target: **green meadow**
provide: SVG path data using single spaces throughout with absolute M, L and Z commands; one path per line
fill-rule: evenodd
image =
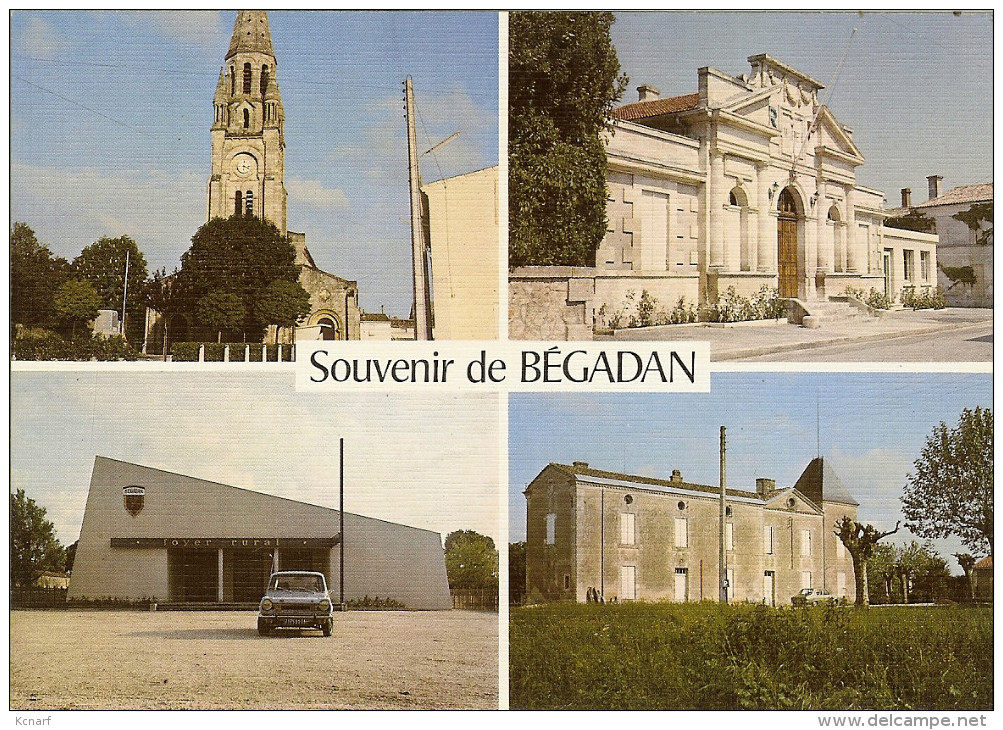
M 630 603 L 617 605 L 560 604 L 512 609 L 510 624 L 510 708 L 515 709 L 664 709 L 841 710 L 980 710 L 993 708 L 993 619 L 991 606 L 875 607 L 863 610 L 847 607 L 795 609 L 748 605 Z

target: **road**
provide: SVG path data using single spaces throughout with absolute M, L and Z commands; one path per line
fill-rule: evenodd
M 968 362 L 992 362 L 993 348 L 993 328 L 990 322 L 929 334 L 911 335 L 880 340 L 855 342 L 748 357 L 728 358 L 736 362 Z
M 175 612 L 76 610 L 17 610 L 10 612 L 10 708 L 18 710 L 167 710 L 426 709 L 497 709 L 499 682 L 498 659 L 498 613 L 466 611 L 352 611 L 336 615 L 334 635 L 326 638 L 317 631 L 288 632 L 260 638 L 255 629 L 255 612 Z

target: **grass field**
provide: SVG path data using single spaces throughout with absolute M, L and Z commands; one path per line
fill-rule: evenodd
M 512 609 L 510 627 L 510 708 L 515 709 L 637 709 L 876 710 L 993 709 L 993 608 L 978 606 L 848 608 L 832 607 L 792 610 L 749 605 L 687 604 L 634 604 L 615 605 L 563 604 Z

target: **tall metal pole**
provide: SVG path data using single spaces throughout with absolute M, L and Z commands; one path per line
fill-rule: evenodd
M 727 556 L 727 552 L 725 540 L 726 529 L 726 426 L 720 426 L 720 489 L 719 512 L 719 602 L 728 603 Z
M 604 508 L 604 488 L 600 487 L 601 502 L 600 517 L 600 541 L 601 545 L 600 556 L 600 595 L 603 603 L 605 603 L 605 543 L 604 520 L 605 513 Z
M 421 183 L 415 132 L 413 91 L 411 77 L 405 80 L 405 93 L 408 146 L 413 271 L 414 292 L 413 301 L 416 340 L 432 340 L 432 334 L 430 290 L 428 279 L 427 256 L 428 245 L 425 238 L 425 229 L 421 207 Z
M 344 570 L 344 547 L 345 543 L 344 526 L 344 441 L 343 437 L 339 439 L 340 473 L 339 498 L 339 601 L 342 611 L 345 607 Z
M 122 310 L 122 315 L 120 324 L 121 334 L 124 338 L 125 333 L 126 303 L 129 267 L 129 252 L 127 248 L 126 254 L 125 271 L 123 291 Z

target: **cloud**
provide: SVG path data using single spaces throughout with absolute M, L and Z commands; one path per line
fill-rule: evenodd
M 227 33 L 226 22 L 222 14 L 217 11 L 143 11 L 145 12 L 123 15 L 127 20 L 135 24 L 146 24 L 159 34 L 172 41 L 209 50 L 217 50 L 226 44 Z
M 321 208 L 346 207 L 350 204 L 348 197 L 342 188 L 329 188 L 323 182 L 316 180 L 286 179 L 286 186 L 290 194 L 290 200 L 303 205 Z
M 191 235 L 204 221 L 204 177 L 192 171 L 172 172 L 155 169 L 138 169 L 134 170 L 87 168 L 64 169 L 14 162 L 11 166 L 11 212 L 13 220 L 25 221 L 56 254 L 72 259 L 86 246 L 103 236 L 129 235 L 137 240 L 151 268 L 173 267 L 188 246 Z
M 71 41 L 50 23 L 36 15 L 30 15 L 21 34 L 19 45 L 20 50 L 30 56 L 43 59 L 50 59 L 71 48 Z

